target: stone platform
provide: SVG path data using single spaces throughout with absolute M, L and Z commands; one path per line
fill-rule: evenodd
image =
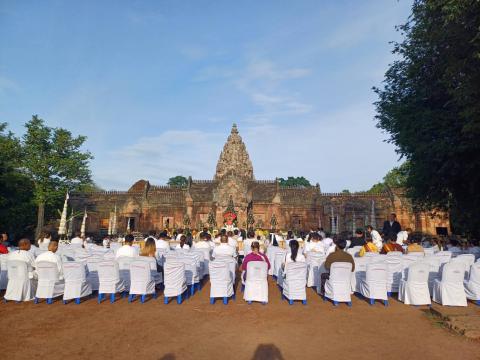
M 442 319 L 446 327 L 459 334 L 464 336 L 468 339 L 480 341 L 480 307 L 471 302 L 469 302 L 467 307 L 455 307 L 441 306 L 437 304 L 433 304 L 430 310 L 432 314 Z

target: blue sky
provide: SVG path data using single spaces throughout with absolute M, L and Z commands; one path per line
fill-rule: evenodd
M 388 64 L 393 61 L 389 41 L 400 39 L 394 26 L 405 22 L 410 12 L 411 1 L 396 0 L 359 1 L 20 1 L 0 0 L 0 122 L 8 122 L 11 129 L 21 136 L 24 123 L 36 113 L 51 126 L 60 126 L 89 137 L 85 146 L 93 153 L 92 170 L 94 180 L 105 189 L 126 189 L 141 177 L 159 185 L 165 183 L 169 177 L 181 174 L 200 179 L 211 179 L 221 150 L 233 122 L 237 123 L 251 157 L 256 179 L 272 179 L 276 177 L 303 176 L 320 185 L 323 191 L 364 190 L 380 180 L 388 170 L 397 165 L 398 156 L 393 146 L 384 142 L 386 135 L 375 127 L 373 102 L 376 98 L 370 87 L 380 84 Z

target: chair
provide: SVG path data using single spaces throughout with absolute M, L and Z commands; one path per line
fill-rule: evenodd
M 97 264 L 98 277 L 99 281 L 98 294 L 98 304 L 103 300 L 105 294 L 110 294 L 110 302 L 114 303 L 116 293 L 122 293 L 126 291 L 126 288 L 124 280 L 120 278 L 119 266 L 117 262 L 113 260 L 109 260 L 105 261 L 102 261 Z
M 190 253 L 191 255 L 195 257 L 198 265 L 197 272 L 198 270 L 199 280 L 201 281 L 205 275 L 205 272 L 208 272 L 208 270 L 205 270 L 205 257 L 203 251 L 199 251 L 195 249 L 192 249 Z
M 429 287 L 428 281 L 429 277 L 429 263 L 418 262 L 408 266 L 406 274 L 406 279 L 400 279 L 399 293 L 398 297 L 400 301 L 407 305 L 430 305 L 431 303 Z
M 36 264 L 36 271 L 38 278 L 36 293 L 35 298 L 35 303 L 38 303 L 38 299 L 47 299 L 47 304 L 53 304 L 53 298 L 63 295 L 64 289 L 64 282 L 59 280 L 59 273 L 58 268 L 56 263 L 50 262 L 42 261 L 37 263 Z
M 408 252 L 406 255 L 410 257 L 418 258 L 422 258 L 425 257 L 425 253 L 423 252 Z
M 162 267 L 164 266 L 165 258 L 165 256 L 169 250 L 165 248 L 157 248 L 156 251 L 156 257 L 158 265 Z
M 435 252 L 434 256 L 439 258 L 441 263 L 444 264 L 444 263 L 448 263 L 452 257 L 452 253 L 449 251 L 440 251 L 436 253 Z
M 351 286 L 352 292 L 360 293 L 360 281 L 365 279 L 366 277 L 366 272 L 367 264 L 369 264 L 371 260 L 367 257 L 357 257 L 353 259 L 355 263 L 355 268 L 352 276 L 351 277 Z
M 402 272 L 403 268 L 402 261 L 402 253 L 394 251 L 387 253 L 386 259 L 387 269 L 387 295 L 391 296 L 391 293 L 397 293 L 399 290 L 400 281 L 402 277 Z
M 431 247 L 427 248 L 424 248 L 424 252 L 425 256 L 433 256 L 435 253 L 435 248 Z
M 223 298 L 223 303 L 227 306 L 229 297 L 234 297 L 233 284 L 234 286 L 234 278 L 232 278 L 229 266 L 227 262 L 215 260 L 209 263 L 209 270 L 211 287 L 210 290 L 210 303 L 213 304 L 215 303 L 215 298 Z
M 81 298 L 92 294 L 92 289 L 90 284 L 87 280 L 86 275 L 86 265 L 82 262 L 67 262 L 63 264 L 63 269 L 65 284 L 64 294 L 63 299 L 65 305 L 68 300 L 75 299 L 75 304 L 80 304 Z
M 140 303 L 144 303 L 147 295 L 153 294 L 153 298 L 157 298 L 155 287 L 155 281 L 152 276 L 150 264 L 148 262 L 141 260 L 134 260 L 130 265 L 130 283 L 129 298 L 129 302 L 133 301 L 136 295 L 141 295 Z
M 173 297 L 177 297 L 177 303 L 180 304 L 182 303 L 182 294 L 187 290 L 185 270 L 185 263 L 178 261 L 169 260 L 165 263 L 164 270 L 164 283 L 165 287 L 164 292 L 164 303 L 168 305 L 169 298 Z
M 3 254 L 1 255 L 0 256 L 0 290 L 4 290 L 7 288 L 8 280 L 8 270 L 7 266 L 8 254 Z
M 35 291 L 35 282 L 29 278 L 28 270 L 28 266 L 26 262 L 18 260 L 7 260 L 8 283 L 4 297 L 5 300 L 11 300 L 19 302 L 22 301 L 29 301 L 33 299 L 33 295 Z
M 464 264 L 460 262 L 451 262 L 444 265 L 442 271 L 441 280 L 435 280 L 433 291 L 433 301 L 434 301 L 443 305 L 454 306 L 467 306 L 466 294 L 464 287 Z
M 464 286 L 467 298 L 476 302 L 476 304 L 480 306 L 480 263 L 476 262 L 471 266 L 469 279 L 464 281 Z
M 265 254 L 269 260 L 271 266 L 269 270 L 268 271 L 268 275 L 276 276 L 275 275 L 274 271 L 275 263 L 275 255 L 277 252 L 281 252 L 283 253 L 286 251 L 276 246 L 271 245 L 267 247 L 266 254 Z
M 321 277 L 322 273 L 326 273 L 327 271 L 324 266 L 326 258 L 326 256 L 322 254 L 313 252 L 309 252 L 306 257 L 308 270 L 307 279 L 307 287 L 313 287 L 317 288 L 321 286 Z
M 306 295 L 307 275 L 307 264 L 304 262 L 292 262 L 285 265 L 285 278 L 283 282 L 283 290 L 282 294 L 289 302 L 291 306 L 295 300 L 301 300 L 305 306 L 307 303 Z
M 233 257 L 229 256 L 222 256 L 224 257 L 218 256 L 215 260 L 215 261 L 227 263 L 233 283 L 235 286 L 236 275 L 237 263 L 235 259 Z
M 98 265 L 103 259 L 100 257 L 94 255 L 90 255 L 86 260 L 86 263 L 88 272 L 87 277 L 87 281 L 91 284 L 92 290 L 93 291 L 98 291 L 99 287 Z
M 283 274 L 282 267 L 282 266 L 285 260 L 285 257 L 287 253 L 287 251 L 276 251 L 274 255 L 274 261 L 272 265 L 271 263 L 271 267 L 273 267 L 273 277 L 281 280 L 282 272 Z
M 119 273 L 120 277 L 124 282 L 126 290 L 127 291 L 129 291 L 130 287 L 130 267 L 131 263 L 135 260 L 131 257 L 126 257 L 122 256 L 117 259 L 117 261 L 119 265 Z
M 203 254 L 203 260 L 202 258 L 203 266 L 203 276 L 205 276 L 209 274 L 209 264 L 211 257 L 210 249 L 206 248 L 201 248 L 197 249 L 194 249 L 193 251 L 200 254 L 200 253 Z
M 199 291 L 200 289 L 200 280 L 198 271 L 198 267 L 199 267 L 197 258 L 191 253 L 184 253 L 178 257 L 177 261 L 183 262 L 185 266 L 185 271 L 186 281 L 187 287 L 190 286 L 190 296 L 193 296 L 195 291 L 195 286 L 197 285 Z
M 349 307 L 352 305 L 351 300 L 351 288 L 352 268 L 352 264 L 347 262 L 335 262 L 331 265 L 329 279 L 325 283 L 325 287 L 323 297 L 331 299 L 333 302 L 334 306 L 338 306 L 338 302 L 346 302 Z
M 267 276 L 268 266 L 267 262 L 261 261 L 250 261 L 247 265 L 247 271 L 245 283 L 244 299 L 249 305 L 254 301 L 262 302 L 264 304 L 268 304 L 268 287 Z
M 461 254 L 451 260 L 453 262 L 460 262 L 464 264 L 465 270 L 464 277 L 466 281 L 469 277 L 470 270 L 471 266 L 475 263 L 475 256 L 472 254 Z
M 388 274 L 387 269 L 387 264 L 379 263 L 369 263 L 366 268 L 366 275 L 365 279 L 360 279 L 360 292 L 364 297 L 369 299 L 371 305 L 373 305 L 376 299 L 383 300 L 385 306 L 388 306 L 387 287 L 387 278 Z

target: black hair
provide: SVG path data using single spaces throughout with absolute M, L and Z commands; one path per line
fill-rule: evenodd
M 134 236 L 131 234 L 127 234 L 125 237 L 125 242 L 132 243 L 134 240 Z
M 298 253 L 299 248 L 299 244 L 297 240 L 290 240 L 289 245 L 291 249 L 291 257 L 292 261 L 296 262 L 296 260 Z
M 354 232 L 358 235 L 362 235 L 362 237 L 364 233 L 363 232 L 361 229 L 358 229 Z
M 247 237 L 250 238 L 254 238 L 255 236 L 255 232 L 253 230 L 249 230 L 247 234 Z
M 336 246 L 342 250 L 344 250 L 347 244 L 347 241 L 345 239 L 341 238 L 336 241 Z

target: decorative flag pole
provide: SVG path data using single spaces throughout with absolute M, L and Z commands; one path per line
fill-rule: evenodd
M 129 216 L 127 219 L 127 233 L 131 232 L 130 231 L 130 222 L 131 218 Z
M 66 197 L 65 199 L 61 217 L 60 222 L 58 233 L 61 237 L 63 239 L 66 234 L 67 213 L 69 195 L 67 191 L 66 195 Z
M 372 198 L 371 207 L 371 214 L 370 218 L 371 224 L 370 224 L 375 230 L 376 228 L 375 211 L 375 202 Z
M 113 220 L 112 216 L 112 212 L 110 210 L 109 217 L 108 232 L 109 237 L 111 234 L 112 236 L 112 220 Z
M 84 240 L 85 236 L 86 220 L 88 216 L 87 213 L 86 209 L 85 209 L 83 218 L 81 226 L 81 236 Z
M 113 215 L 112 224 L 112 230 L 111 228 L 112 235 L 116 235 L 117 233 L 117 212 L 116 203 L 115 206 Z
M 355 236 L 356 228 L 356 216 L 355 211 L 353 208 L 352 223 L 352 236 Z

